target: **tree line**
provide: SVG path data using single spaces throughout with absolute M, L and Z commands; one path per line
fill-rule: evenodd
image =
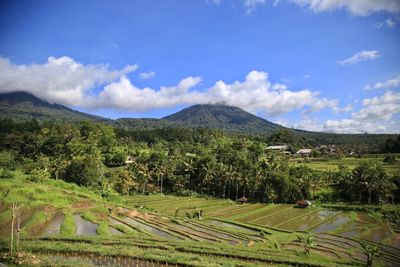
M 284 203 L 292 203 L 300 199 L 318 199 L 322 201 L 344 201 L 372 203 L 381 200 L 398 201 L 399 176 L 389 176 L 378 162 L 364 162 L 352 170 L 344 166 L 333 172 L 320 172 L 303 165 L 294 165 L 289 156 L 284 154 L 265 151 L 268 144 L 286 143 L 293 147 L 303 145 L 305 140 L 300 137 L 293 137 L 290 132 L 276 132 L 264 138 L 242 135 L 234 135 L 215 130 L 168 127 L 148 130 L 141 129 L 131 130 L 116 128 L 106 124 L 83 121 L 78 123 L 38 122 L 34 120 L 26 122 L 15 122 L 3 119 L 0 123 L 0 166 L 3 170 L 1 176 L 7 178 L 7 170 L 19 168 L 29 174 L 32 181 L 39 181 L 47 179 L 60 179 L 93 188 L 105 196 L 157 193 L 168 193 L 184 195 L 199 195 L 236 200 L 243 196 L 253 201 Z M 129 155 L 130 163 L 124 164 Z

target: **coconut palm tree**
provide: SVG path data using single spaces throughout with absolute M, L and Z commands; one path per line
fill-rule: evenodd
M 365 243 L 361 243 L 361 245 L 367 257 L 367 266 L 372 266 L 374 258 L 374 257 L 378 255 L 378 248 L 377 246 L 373 246 Z
M 144 165 L 139 165 L 139 169 L 138 171 L 139 177 L 141 181 L 142 187 L 142 195 L 146 194 L 145 193 L 146 187 L 148 182 L 152 180 L 152 173 L 149 168 L 147 164 L 142 164 Z
M 300 235 L 296 237 L 298 237 L 298 241 L 302 243 L 304 247 L 304 251 L 307 256 L 309 254 L 312 247 L 315 246 L 315 237 L 313 236 L 304 236 Z

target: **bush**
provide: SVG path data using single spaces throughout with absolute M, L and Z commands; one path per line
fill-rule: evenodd
M 0 179 L 11 179 L 15 177 L 14 173 L 11 172 L 11 171 L 7 169 L 3 169 L 1 170 L 0 168 Z
M 383 162 L 387 163 L 392 164 L 396 162 L 396 159 L 394 155 L 386 155 L 383 160 Z
M 50 174 L 47 170 L 39 169 L 36 169 L 32 170 L 28 179 L 31 181 L 36 182 L 42 182 L 50 178 Z
M 75 221 L 72 214 L 70 213 L 66 213 L 62 224 L 61 227 L 61 234 L 64 235 L 68 236 L 73 235 L 75 234 L 76 228 Z
M 200 197 L 202 196 L 198 193 L 194 191 L 187 189 L 183 189 L 185 190 L 181 190 L 176 194 L 179 196 L 183 196 L 196 197 Z
M 13 155 L 9 152 L 0 152 L 0 167 L 6 168 L 8 169 L 15 170 L 15 166 L 16 164 Z

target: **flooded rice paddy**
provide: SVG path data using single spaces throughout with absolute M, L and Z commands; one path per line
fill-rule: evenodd
M 159 267 L 168 266 L 168 265 L 161 263 L 153 261 L 131 257 L 121 256 L 113 256 L 90 254 L 68 253 L 56 253 L 46 254 L 42 253 L 41 256 L 47 257 L 50 261 L 62 263 L 67 262 L 70 264 L 74 262 L 78 263 L 81 267 L 83 263 L 86 266 L 110 266 L 133 267 Z
M 134 228 L 150 233 L 157 236 L 169 239 L 181 240 L 182 239 L 178 237 L 167 232 L 163 231 L 144 223 L 134 219 L 127 217 L 122 220 Z
M 75 221 L 76 227 L 76 235 L 97 235 L 97 230 L 98 224 L 93 223 L 81 217 L 80 215 L 76 214 L 73 216 Z
M 45 229 L 43 234 L 46 235 L 51 235 L 58 234 L 60 233 L 61 225 L 64 219 L 64 215 L 62 214 L 57 214 L 50 222 L 46 229 Z

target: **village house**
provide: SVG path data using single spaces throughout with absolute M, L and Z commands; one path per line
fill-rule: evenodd
M 135 162 L 134 158 L 130 156 L 129 155 L 126 159 L 125 164 L 131 164 Z
M 269 146 L 265 149 L 267 150 L 278 151 L 284 151 L 288 149 L 288 146 L 286 145 L 276 145 L 274 146 Z
M 291 154 L 290 151 L 286 151 L 288 150 L 288 146 L 286 145 L 276 145 L 272 146 L 269 146 L 265 149 L 268 151 L 275 151 L 287 154 Z
M 313 150 L 309 149 L 303 149 L 305 148 L 298 150 L 296 153 L 296 155 L 300 155 L 302 157 L 307 157 L 311 156 L 311 151 Z

